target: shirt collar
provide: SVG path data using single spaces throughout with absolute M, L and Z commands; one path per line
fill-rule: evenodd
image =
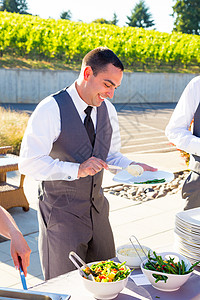
M 79 113 L 80 114 L 87 108 L 88 104 L 84 101 L 83 101 L 79 95 L 75 85 L 75 81 L 71 86 L 67 88 L 67 92 L 68 92 L 73 101 L 75 106 Z M 92 106 L 94 111 L 96 112 L 97 111 L 97 107 L 93 106 Z

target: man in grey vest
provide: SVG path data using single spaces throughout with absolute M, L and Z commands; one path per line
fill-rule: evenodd
M 200 206 L 200 76 L 197 76 L 191 80 L 184 90 L 167 126 L 165 131 L 166 135 L 170 141 L 180 149 L 190 154 L 190 162 L 189 167 L 191 171 L 184 184 L 182 190 L 182 196 L 186 203 L 184 210 L 195 208 Z
M 39 224 L 39 249 L 42 268 L 46 280 L 75 269 L 68 257 L 70 251 L 74 251 L 87 262 L 92 261 L 105 260 L 115 256 L 115 250 L 113 236 L 108 217 L 109 211 L 109 204 L 103 193 L 101 186 L 103 174 L 103 169 L 108 169 L 107 163 L 124 167 L 136 163 L 129 160 L 120 153 L 120 137 L 116 109 L 106 98 L 112 98 L 116 88 L 120 86 L 123 74 L 123 65 L 117 56 L 108 48 L 100 47 L 91 51 L 84 57 L 79 78 L 69 87 L 64 89 L 40 102 L 30 118 L 23 140 L 21 148 L 19 168 L 21 173 L 32 176 L 41 182 L 39 190 L 39 210 L 38 214 Z M 144 170 L 156 171 L 157 170 L 145 164 L 140 164 Z

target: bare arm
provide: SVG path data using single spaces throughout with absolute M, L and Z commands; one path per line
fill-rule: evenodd
M 19 265 L 18 256 L 20 256 L 22 260 L 22 266 L 25 276 L 27 275 L 27 267 L 29 266 L 30 260 L 30 255 L 31 251 L 21 232 L 17 226 L 14 220 L 10 214 L 2 207 L 0 207 L 0 234 L 11 240 L 11 250 L 10 248 L 12 258 L 14 263 L 15 267 L 19 269 Z

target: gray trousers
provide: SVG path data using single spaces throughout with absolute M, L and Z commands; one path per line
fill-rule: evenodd
M 90 211 L 81 217 L 78 217 L 74 215 L 56 207 L 52 207 L 40 200 L 38 218 L 39 222 L 39 249 L 41 264 L 45 280 L 47 280 L 75 269 L 75 267 L 69 259 L 68 257 L 70 251 L 75 251 L 81 258 L 87 262 L 105 260 L 115 256 L 115 249 L 113 235 L 108 217 L 109 213 L 109 204 L 106 198 L 105 203 L 102 211 L 99 214 L 93 206 L 91 206 Z
M 200 207 L 200 176 L 198 173 L 191 171 L 184 183 L 182 190 L 182 198 L 186 200 L 186 204 L 184 208 L 184 210 Z

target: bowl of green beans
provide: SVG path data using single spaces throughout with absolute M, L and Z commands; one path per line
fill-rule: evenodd
M 148 279 L 153 287 L 159 290 L 168 292 L 177 290 L 188 280 L 192 273 L 195 267 L 199 262 L 194 263 L 196 264 L 191 265 L 190 261 L 179 253 L 171 252 L 163 252 L 158 254 L 154 251 L 153 253 L 148 253 L 148 259 L 145 259 L 141 264 L 141 269 L 143 273 Z

